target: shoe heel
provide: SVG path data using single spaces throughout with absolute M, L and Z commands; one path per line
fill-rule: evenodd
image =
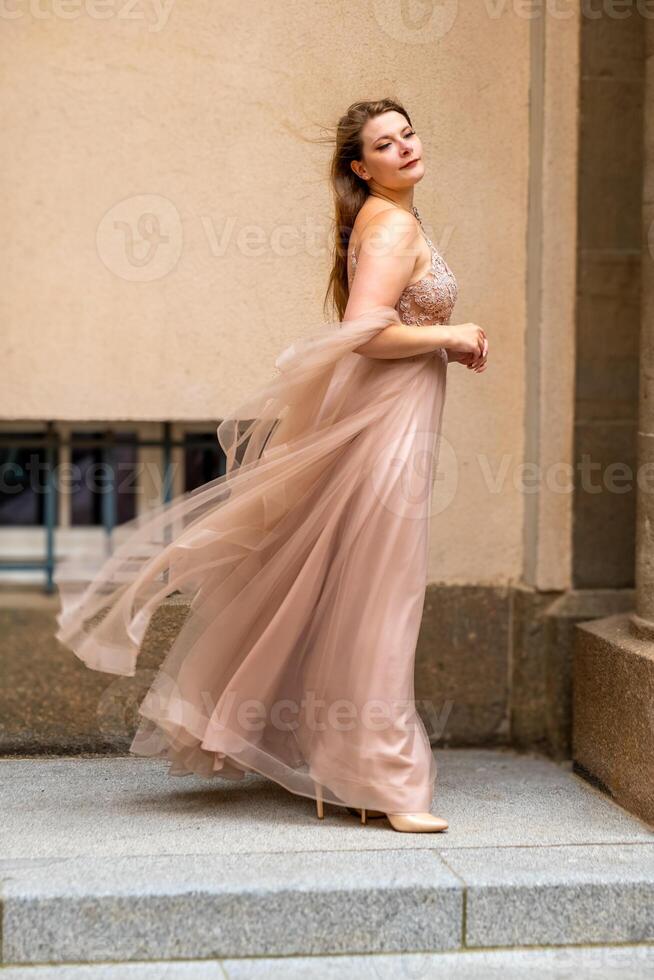
M 316 794 L 316 810 L 318 819 L 324 819 L 324 812 L 322 794 L 321 787 L 314 782 L 314 790 Z

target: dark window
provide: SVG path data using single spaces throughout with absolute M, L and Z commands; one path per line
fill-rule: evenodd
M 215 430 L 208 432 L 186 432 L 184 438 L 184 457 L 185 489 L 186 493 L 225 474 L 225 457 L 217 438 Z
M 45 445 L 39 445 L 40 441 L 45 439 L 46 434 L 32 432 L 0 432 L 0 526 L 43 526 L 45 522 L 45 506 L 48 471 L 47 462 L 47 450 Z M 55 443 L 52 460 L 55 466 L 58 459 Z
M 71 525 L 82 526 L 120 524 L 136 516 L 138 484 L 137 477 L 138 446 L 136 434 L 132 432 L 117 432 L 113 434 L 105 430 L 89 432 L 72 432 L 71 437 Z

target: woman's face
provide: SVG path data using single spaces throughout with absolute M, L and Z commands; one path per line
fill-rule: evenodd
M 417 183 L 424 175 L 425 171 L 421 141 L 404 116 L 393 109 L 366 121 L 362 131 L 363 153 L 362 159 L 353 165 L 353 169 L 370 184 L 400 191 Z M 408 166 L 404 166 L 412 160 L 418 161 Z

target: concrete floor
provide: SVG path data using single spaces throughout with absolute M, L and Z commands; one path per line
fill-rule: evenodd
M 128 757 L 5 758 L 0 761 L 1 871 L 5 906 L 3 978 L 11 980 L 27 968 L 33 977 L 234 977 L 293 976 L 302 969 L 317 977 L 408 975 L 466 977 L 533 977 L 654 976 L 654 831 L 562 765 L 543 758 L 505 750 L 453 749 L 435 751 L 438 774 L 433 811 L 449 819 L 447 833 L 399 834 L 383 819 L 364 826 L 346 810 L 325 804 L 325 820 L 315 818 L 315 804 L 253 774 L 240 783 L 192 776 L 169 777 L 165 761 Z

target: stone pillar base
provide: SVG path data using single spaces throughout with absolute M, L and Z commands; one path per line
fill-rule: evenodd
M 650 823 L 654 823 L 654 644 L 634 630 L 632 614 L 626 613 L 578 624 L 575 631 L 573 673 L 573 762 L 575 770 L 605 791 L 619 804 Z

